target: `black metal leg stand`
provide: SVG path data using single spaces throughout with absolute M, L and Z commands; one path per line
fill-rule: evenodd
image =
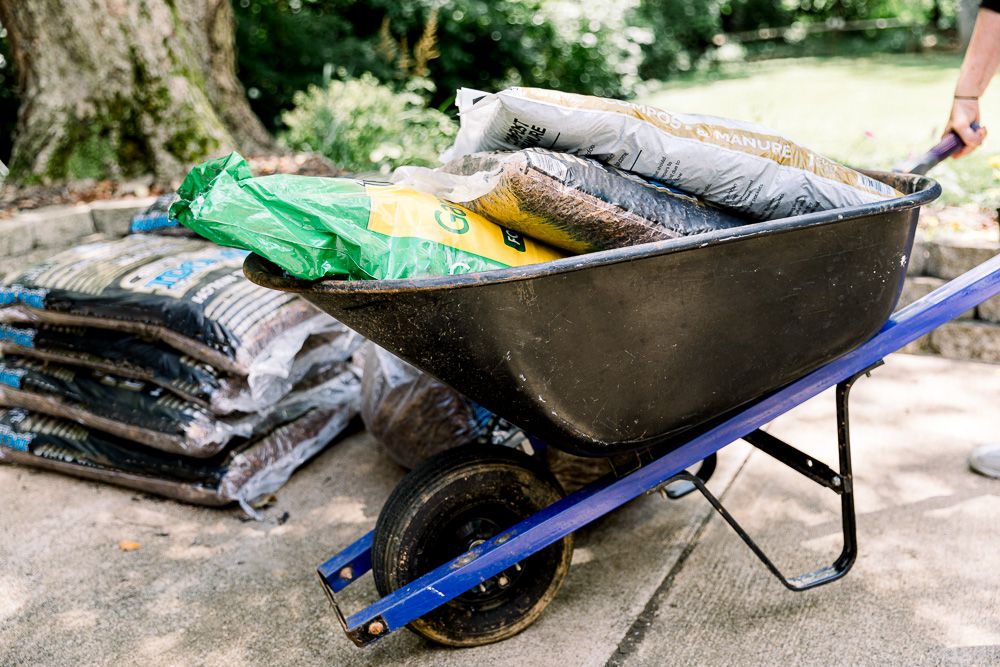
M 882 362 L 838 384 L 836 388 L 836 401 L 839 467 L 837 471 L 768 433 L 758 430 L 745 436 L 744 440 L 818 484 L 840 494 L 843 541 L 842 551 L 833 563 L 808 573 L 793 577 L 786 577 L 782 573 L 698 477 L 685 472 L 677 475 L 667 482 L 667 486 L 677 480 L 684 480 L 698 489 L 775 577 L 791 590 L 802 591 L 834 581 L 845 575 L 854 563 L 857 553 L 856 525 L 851 464 L 848 402 L 851 388 L 860 376 L 868 373 Z

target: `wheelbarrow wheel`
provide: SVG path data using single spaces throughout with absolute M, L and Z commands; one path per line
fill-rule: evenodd
M 377 590 L 384 596 L 507 529 L 563 497 L 562 488 L 543 465 L 522 452 L 495 445 L 470 445 L 442 452 L 421 465 L 400 482 L 384 506 L 375 528 L 372 547 L 372 569 Z M 570 535 L 538 552 L 409 624 L 412 631 L 440 644 L 459 647 L 479 646 L 509 638 L 532 624 L 555 595 L 569 569 L 573 543 Z

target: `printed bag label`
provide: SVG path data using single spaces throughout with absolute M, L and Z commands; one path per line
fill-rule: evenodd
M 365 186 L 371 199 L 371 212 L 367 229 L 390 237 L 423 239 L 486 258 L 508 266 L 520 266 L 534 264 L 561 258 L 562 253 L 525 237 L 519 233 L 502 227 L 463 207 L 440 200 L 432 195 L 394 186 L 369 185 Z

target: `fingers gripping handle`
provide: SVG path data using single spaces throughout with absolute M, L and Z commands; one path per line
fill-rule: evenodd
M 951 132 L 938 143 L 923 155 L 911 162 L 906 163 L 895 170 L 904 173 L 925 174 L 932 168 L 962 148 L 965 144 L 955 132 Z M 970 126 L 974 131 L 978 131 L 980 127 L 978 123 L 974 121 Z

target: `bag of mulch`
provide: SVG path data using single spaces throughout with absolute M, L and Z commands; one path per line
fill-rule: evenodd
M 364 339 L 348 328 L 310 336 L 296 356 L 287 377 L 252 386 L 242 377 L 230 375 L 161 343 L 130 334 L 82 327 L 39 324 L 19 326 L 0 323 L 0 355 L 16 355 L 56 364 L 95 370 L 149 383 L 169 390 L 181 398 L 222 416 L 236 412 L 256 412 L 274 403 L 288 393 L 293 386 L 314 370 L 347 362 Z
M 739 226 L 748 222 L 722 210 L 704 205 L 694 198 L 652 183 L 594 160 L 537 148 L 518 151 L 476 153 L 457 158 L 439 169 L 400 167 L 393 175 L 393 181 L 459 204 L 497 223 L 574 254 L 633 245 Z
M 38 321 L 56 324 L 110 329 L 156 339 L 225 372 L 250 377 L 251 383 L 286 377 L 295 355 L 309 336 L 320 332 L 341 330 L 343 326 L 296 295 L 270 290 L 250 283 L 242 274 L 243 251 L 216 246 L 203 240 L 134 234 L 119 240 L 92 243 L 64 251 L 18 274 L 0 288 L 0 306 L 18 306 L 0 311 L 0 320 Z
M 356 279 L 398 279 L 432 275 L 450 275 L 532 264 L 559 258 L 563 253 L 495 224 L 466 209 L 424 193 L 390 184 L 375 184 L 351 179 L 277 175 L 253 178 L 245 159 L 235 153 L 197 166 L 189 173 L 178 192 L 181 199 L 171 207 L 171 215 L 199 234 L 222 245 L 252 250 L 298 278 L 313 279 L 335 276 Z
M 312 408 L 339 405 L 356 390 L 357 382 L 353 371 L 342 366 L 332 368 L 303 382 L 280 401 L 264 411 L 219 418 L 200 406 L 184 400 L 156 385 L 115 375 L 8 356 L 0 362 L 0 406 L 19 407 L 70 420 L 154 448 L 193 457 L 211 457 L 237 438 L 246 438 L 303 414 Z
M 475 441 L 487 432 L 493 415 L 456 391 L 374 344 L 366 343 L 363 355 L 363 374 L 361 394 L 361 416 L 368 430 L 383 447 L 394 461 L 407 468 L 415 467 L 438 452 Z
M 772 131 L 750 123 L 701 115 L 672 113 L 654 107 L 589 96 L 532 88 L 512 88 L 493 94 L 467 89 L 459 90 L 457 99 L 460 115 L 460 129 L 453 147 L 443 156 L 447 160 L 482 151 L 511 150 L 538 147 L 590 157 L 620 169 L 647 177 L 760 221 L 881 201 L 902 195 L 893 188 L 803 147 Z
M 192 459 L 145 448 L 69 421 L 17 408 L 0 411 L 0 462 L 47 469 L 87 479 L 105 482 L 201 505 L 219 506 L 238 501 L 251 514 L 250 505 L 254 500 L 274 492 L 286 482 L 294 471 L 328 445 L 343 432 L 357 412 L 357 393 L 340 405 L 312 410 L 268 433 L 209 459 Z
M 194 233 L 184 227 L 175 219 L 169 216 L 169 208 L 178 198 L 176 192 L 170 192 L 157 197 L 149 207 L 140 213 L 134 215 L 130 220 L 129 234 L 145 233 L 165 235 L 194 237 Z

